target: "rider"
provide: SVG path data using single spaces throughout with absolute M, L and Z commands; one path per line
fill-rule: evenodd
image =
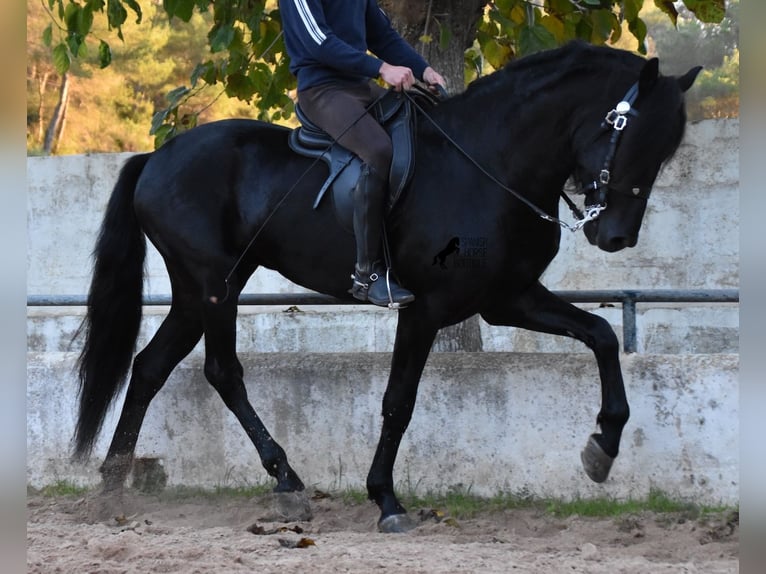
M 392 143 L 387 133 L 365 109 L 386 91 L 371 79 L 380 78 L 395 90 L 410 89 L 417 77 L 427 84 L 445 86 L 445 81 L 393 28 L 389 19 L 374 0 L 279 0 L 286 49 L 291 60 L 290 69 L 297 78 L 299 104 L 305 115 L 342 145 L 360 157 L 363 163 L 360 177 L 353 191 L 353 225 L 356 242 L 356 262 L 351 293 L 356 299 L 384 306 L 391 302 L 402 306 L 414 300 L 414 295 L 391 279 L 387 286 L 385 267 L 380 259 L 385 193 L 392 155 Z

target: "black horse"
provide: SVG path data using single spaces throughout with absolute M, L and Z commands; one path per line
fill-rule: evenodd
M 367 479 L 368 496 L 381 508 L 380 530 L 395 531 L 408 528 L 407 514 L 394 493 L 393 470 L 398 448 L 414 409 L 419 380 L 437 331 L 477 314 L 492 325 L 504 325 L 577 338 L 594 351 L 600 374 L 603 401 L 597 419 L 601 432 L 590 436 L 581 458 L 591 479 L 605 481 L 629 416 L 619 359 L 618 340 L 607 322 L 556 297 L 538 279 L 556 254 L 560 243 L 559 198 L 570 177 L 582 187 L 586 206 L 595 206 L 582 227 L 589 242 L 609 252 L 635 246 L 650 191 L 661 167 L 681 143 L 686 120 L 683 93 L 694 83 L 699 67 L 678 78 L 660 75 L 657 62 L 622 51 L 573 43 L 562 48 L 526 57 L 472 83 L 464 92 L 444 100 L 418 121 L 416 169 L 406 190 L 387 218 L 387 234 L 394 271 L 417 298 L 399 313 L 389 381 L 383 401 L 381 435 Z M 126 161 L 111 196 L 95 249 L 94 274 L 89 294 L 84 346 L 80 359 L 80 403 L 74 445 L 76 458 L 88 458 L 109 407 L 130 369 L 141 318 L 145 235 L 164 258 L 172 288 L 172 306 L 150 343 L 136 355 L 121 415 L 101 471 L 105 493 L 122 491 L 148 405 L 177 365 L 205 335 L 205 375 L 251 438 L 278 492 L 298 492 L 305 487 L 247 399 L 242 367 L 234 350 L 238 295 L 258 265 L 274 269 L 293 282 L 321 293 L 347 299 L 355 253 L 353 236 L 339 226 L 329 202 L 311 207 L 328 171 L 288 148 L 289 129 L 252 120 L 227 120 L 203 125 L 180 135 L 152 153 L 137 155 Z M 433 266 L 433 260 L 455 237 L 480 239 L 481 247 L 471 265 Z

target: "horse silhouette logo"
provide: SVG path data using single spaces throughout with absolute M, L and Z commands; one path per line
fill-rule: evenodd
M 445 262 L 447 257 L 452 254 L 459 254 L 460 250 L 460 242 L 459 237 L 453 237 L 448 243 L 446 247 L 434 256 L 433 260 L 432 265 L 436 265 L 437 261 L 442 269 L 446 269 L 448 268 Z

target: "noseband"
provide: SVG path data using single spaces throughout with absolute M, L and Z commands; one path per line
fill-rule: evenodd
M 563 190 L 561 194 L 574 215 L 578 219 L 573 226 L 566 226 L 571 230 L 576 231 L 589 221 L 595 220 L 607 206 L 607 194 L 611 177 L 611 168 L 621 135 L 628 122 L 628 115 L 637 116 L 639 112 L 632 107 L 638 95 L 639 86 L 637 81 L 631 87 L 620 102 L 606 115 L 601 125 L 602 131 L 612 129 L 610 141 L 598 178 L 594 178 L 591 182 L 577 190 L 576 194 L 584 194 L 596 192 L 596 204 L 585 206 L 585 213 L 579 210 L 574 203 Z

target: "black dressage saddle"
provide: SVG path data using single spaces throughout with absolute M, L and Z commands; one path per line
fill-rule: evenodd
M 328 189 L 332 189 L 331 197 L 337 219 L 342 227 L 348 231 L 353 231 L 352 217 L 353 211 L 352 193 L 360 174 L 362 162 L 357 156 L 333 140 L 331 136 L 310 121 L 296 103 L 295 110 L 301 126 L 293 130 L 289 139 L 289 144 L 292 150 L 307 157 L 320 159 L 328 166 L 329 174 L 319 191 L 313 205 L 314 209 L 318 208 Z M 411 100 L 402 93 L 390 91 L 376 103 L 371 112 L 391 137 L 393 148 L 393 156 L 388 180 L 389 188 L 387 207 L 389 211 L 396 203 L 410 179 L 414 170 L 416 117 Z

